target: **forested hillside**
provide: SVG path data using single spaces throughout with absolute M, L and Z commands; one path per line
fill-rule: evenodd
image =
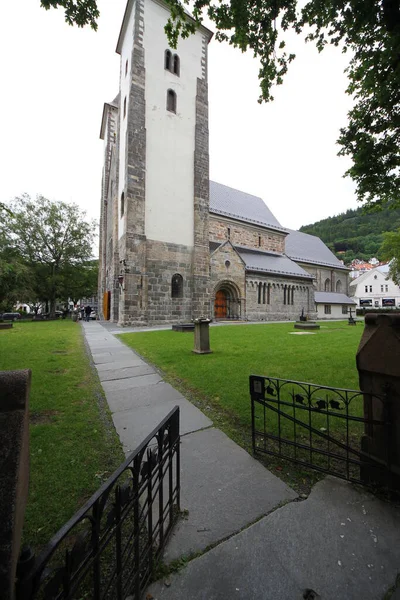
M 379 250 L 383 240 L 383 233 L 400 229 L 400 209 L 394 210 L 387 209 L 377 213 L 364 214 L 362 207 L 354 210 L 349 210 L 337 216 L 328 218 L 312 224 L 300 227 L 300 231 L 320 237 L 335 254 L 348 265 L 355 258 L 367 260 L 373 257 L 381 259 Z

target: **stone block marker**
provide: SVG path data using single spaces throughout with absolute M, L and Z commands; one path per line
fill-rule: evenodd
M 0 591 L 1 600 L 12 600 L 14 596 L 14 586 L 17 563 L 19 555 L 24 516 L 28 493 L 29 471 L 29 418 L 28 411 L 31 376 L 31 370 L 0 372 Z
M 367 425 L 362 442 L 362 449 L 373 457 L 379 462 L 390 465 L 391 476 L 391 486 L 395 489 L 400 491 L 400 345 L 400 315 L 392 314 L 368 314 L 365 319 L 365 329 L 359 345 L 356 359 L 359 376 L 360 388 L 364 393 L 364 413 L 368 418 L 388 422 L 390 435 L 387 435 L 387 430 L 375 425 Z M 364 469 L 364 474 L 366 481 L 375 481 L 379 483 L 386 483 L 382 481 L 377 481 L 378 473 L 367 465 Z M 375 395 L 383 397 L 385 401 L 379 400 Z

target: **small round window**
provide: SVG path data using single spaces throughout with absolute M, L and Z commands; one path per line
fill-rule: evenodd
M 226 268 L 229 268 L 231 263 L 230 262 L 229 260 L 226 260 L 225 263 Z

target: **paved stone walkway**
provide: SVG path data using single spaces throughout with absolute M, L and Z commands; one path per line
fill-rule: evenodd
M 158 372 L 114 336 L 114 329 L 103 327 L 99 322 L 82 323 L 89 347 L 109 404 L 115 426 L 126 454 L 130 453 L 176 404 L 181 409 L 181 509 L 188 509 L 189 517 L 178 524 L 166 548 L 165 561 L 200 552 L 205 553 L 192 560 L 178 574 L 150 586 L 149 595 L 156 600 L 300 600 L 308 588 L 319 594 L 307 597 L 325 600 L 382 600 L 395 581 L 400 569 L 400 510 L 345 482 L 329 477 L 317 484 L 307 500 L 299 501 L 294 492 L 213 425 L 211 421 L 171 386 L 163 381 Z

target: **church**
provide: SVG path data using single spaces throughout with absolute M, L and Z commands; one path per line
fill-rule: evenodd
M 99 276 L 99 316 L 122 325 L 152 325 L 190 321 L 198 317 L 247 321 L 294 320 L 303 312 L 311 318 L 316 318 L 318 305 L 322 303 L 328 319 L 331 305 L 342 306 L 343 315 L 352 302 L 348 297 L 348 271 L 319 238 L 284 228 L 260 198 L 209 180 L 207 51 L 213 33 L 203 26 L 187 39 L 180 39 L 176 50 L 169 47 L 164 28 L 169 15 L 167 6 L 160 0 L 128 0 L 116 49 L 120 57 L 120 88 L 115 100 L 104 105 L 100 136 L 104 143 L 104 161 L 101 198 Z

